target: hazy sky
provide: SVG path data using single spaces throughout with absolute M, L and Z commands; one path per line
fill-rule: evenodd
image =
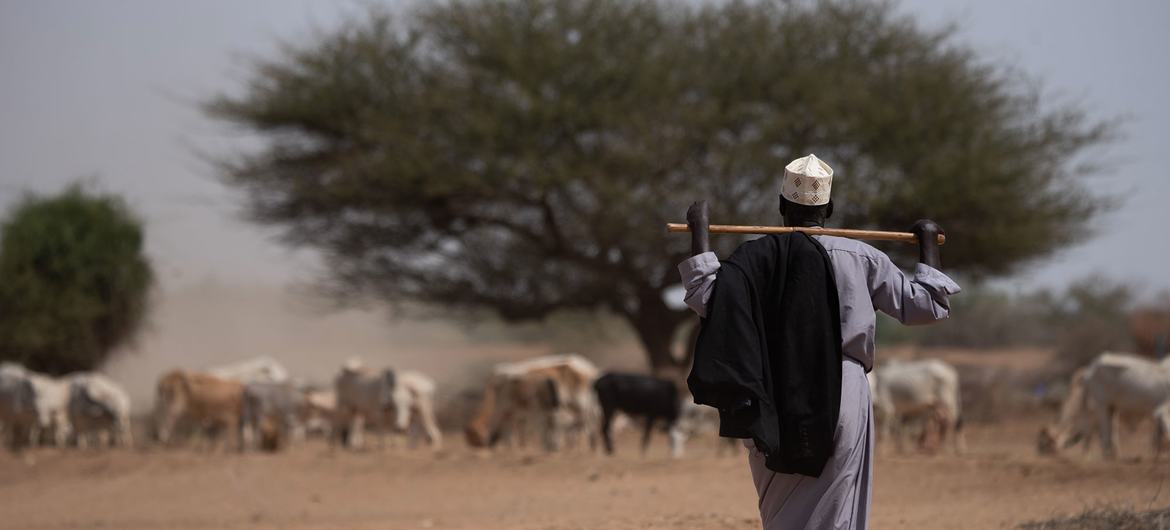
M 0 0 L 0 211 L 26 191 L 53 192 L 69 182 L 86 176 L 101 189 L 123 194 L 148 223 L 149 250 L 158 263 L 164 286 L 173 287 L 213 277 L 226 281 L 282 283 L 303 276 L 312 258 L 291 253 L 272 241 L 272 233 L 239 219 L 238 195 L 222 187 L 198 152 L 225 153 L 239 146 L 240 138 L 199 114 L 197 102 L 216 92 L 234 90 L 245 76 L 247 56 L 272 53 L 276 39 L 296 40 L 333 26 L 343 15 L 362 11 L 362 3 L 309 0 L 96 1 Z M 1027 272 L 1020 284 L 1032 279 L 1054 286 L 1096 271 L 1159 288 L 1170 288 L 1170 203 L 1170 183 L 1165 169 L 1170 153 L 1170 108 L 1165 99 L 1170 92 L 1170 31 L 1170 2 L 914 0 L 900 6 L 930 26 L 955 21 L 963 28 L 959 39 L 975 46 L 988 59 L 1006 62 L 1039 81 L 1052 98 L 1079 102 L 1100 118 L 1124 117 L 1124 137 L 1104 152 L 1115 169 L 1091 180 L 1091 186 L 1126 197 L 1125 210 L 1103 217 L 1096 240 L 1059 255 Z

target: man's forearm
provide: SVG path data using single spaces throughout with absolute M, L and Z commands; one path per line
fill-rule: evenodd
M 938 244 L 932 244 L 929 243 L 920 245 L 920 255 L 919 262 L 929 266 L 935 269 L 941 270 L 941 260 L 939 248 Z
M 708 229 L 705 225 L 701 227 L 691 226 L 691 252 L 692 256 L 702 254 L 710 251 Z

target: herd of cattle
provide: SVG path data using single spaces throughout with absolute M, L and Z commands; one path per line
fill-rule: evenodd
M 298 384 L 278 362 L 265 357 L 201 371 L 174 370 L 159 377 L 150 422 L 153 441 L 166 446 L 181 438 L 211 446 L 219 443 L 240 449 L 275 450 L 315 434 L 344 446 L 361 447 L 367 431 L 376 432 L 383 445 L 388 435 L 405 435 L 412 445 L 422 439 L 432 450 L 442 447 L 442 434 L 435 415 L 436 382 L 415 371 L 371 368 L 354 359 L 343 364 L 329 389 Z M 672 455 L 681 456 L 686 439 L 717 423 L 711 409 L 695 405 L 681 382 L 647 375 L 600 371 L 582 356 L 567 353 L 496 365 L 488 377 L 481 402 L 463 432 L 471 447 L 524 446 L 534 432 L 548 451 L 585 445 L 613 453 L 613 429 L 635 418 L 642 420 L 642 451 L 646 450 L 656 427 L 668 433 Z M 127 393 L 117 383 L 98 373 L 77 373 L 56 379 L 7 362 L 0 365 L 0 431 L 11 448 L 43 444 L 65 447 L 125 446 L 132 444 L 131 403 Z M 1106 353 L 1075 373 L 1057 424 L 1041 429 L 1039 451 L 1051 454 L 1099 436 L 1106 458 L 1115 455 L 1114 421 L 1117 417 L 1130 424 L 1145 419 L 1155 420 L 1155 452 L 1170 432 L 1170 361 L 1159 363 L 1131 355 Z M 879 439 L 893 439 L 900 451 L 908 433 L 917 433 L 919 446 L 950 439 L 956 453 L 964 450 L 958 372 L 942 360 L 887 361 L 869 374 Z

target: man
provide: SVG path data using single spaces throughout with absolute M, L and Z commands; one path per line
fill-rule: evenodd
M 701 200 L 691 205 L 687 217 L 692 236 L 692 257 L 679 265 L 688 305 L 704 319 L 689 383 L 697 401 L 720 408 L 722 436 L 744 438 L 764 528 L 867 528 L 870 501 L 873 447 L 872 399 L 865 373 L 873 368 L 877 309 L 907 324 L 925 324 L 949 317 L 948 295 L 959 293 L 959 286 L 941 272 L 937 237 L 943 231 L 934 221 L 920 220 L 910 229 L 918 236 L 920 260 L 912 276 L 901 272 L 884 253 L 860 241 L 832 236 L 774 235 L 744 243 L 723 265 L 709 249 L 707 204 Z M 831 199 L 832 167 L 810 154 L 786 166 L 778 208 L 788 226 L 821 227 L 834 211 Z M 828 414 L 837 420 L 826 425 L 822 417 Z M 837 306 L 830 316 L 819 308 Z

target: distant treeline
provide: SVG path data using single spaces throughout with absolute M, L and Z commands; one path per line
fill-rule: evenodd
M 1062 289 L 1046 289 L 1014 295 L 1001 288 L 982 286 L 969 287 L 960 295 L 952 297 L 952 318 L 937 325 L 926 327 L 902 327 L 886 317 L 879 320 L 879 341 L 885 344 L 914 344 L 933 347 L 994 348 L 1027 346 L 1055 348 L 1069 364 L 1080 365 L 1102 351 L 1130 351 L 1156 357 L 1166 355 L 1167 337 L 1170 327 L 1170 292 L 1150 297 L 1131 285 L 1100 277 L 1091 277 L 1073 283 Z

